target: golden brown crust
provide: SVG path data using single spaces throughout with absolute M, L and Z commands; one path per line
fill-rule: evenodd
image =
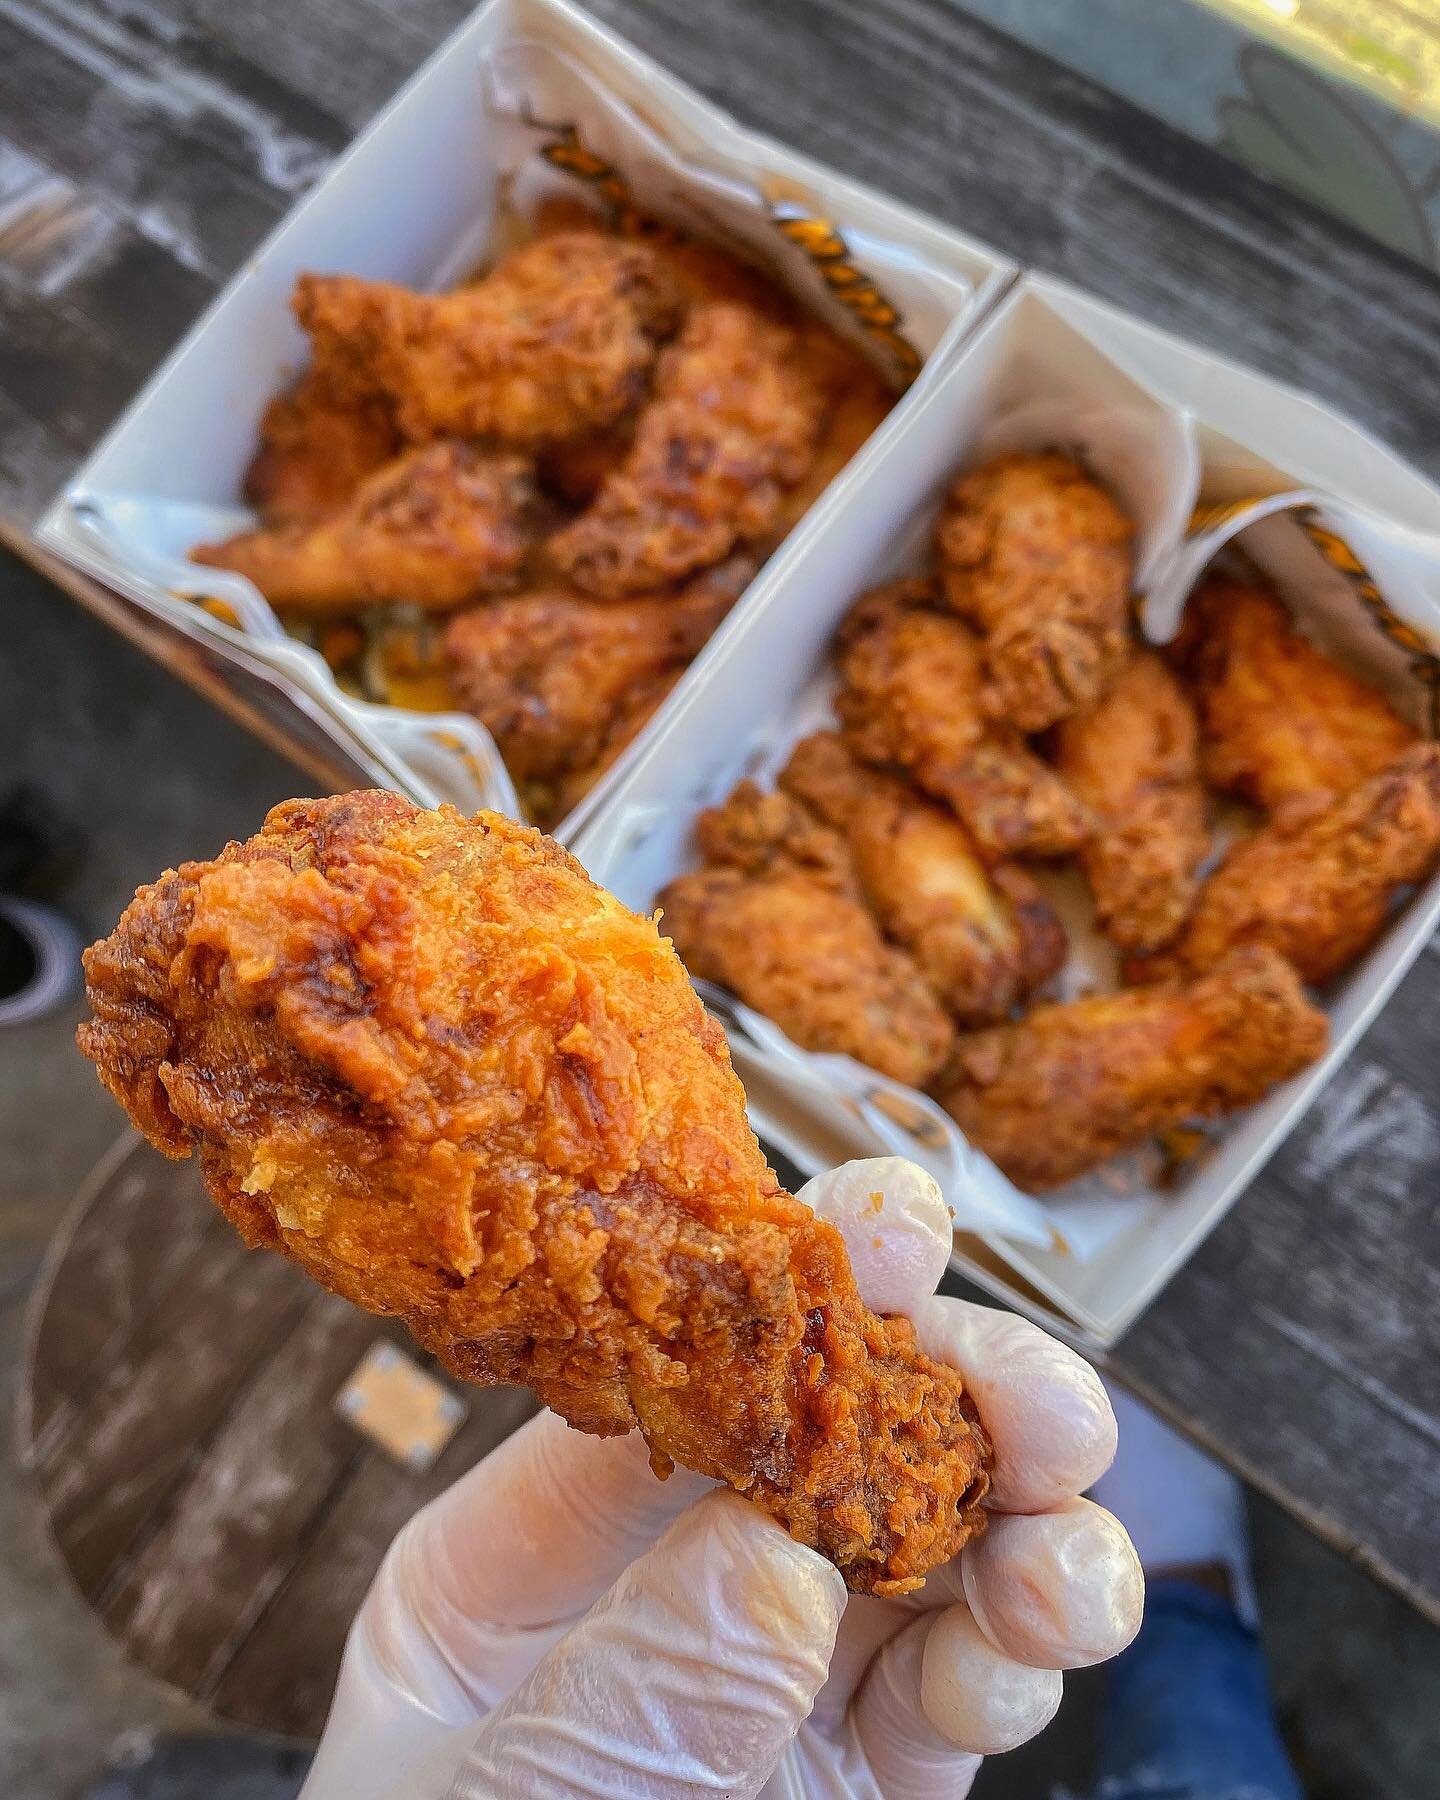
M 1293 968 L 1271 950 L 1252 947 L 1236 951 L 1211 971 L 1187 984 L 1139 989 L 1037 1008 L 1018 1024 L 999 1026 L 964 1039 L 935 1093 L 969 1138 L 1023 1188 L 1039 1191 L 1065 1183 L 1165 1129 L 1250 1104 L 1323 1053 L 1329 1029 L 1324 1015 L 1308 1003 Z
M 1130 952 L 1153 952 L 1176 935 L 1190 910 L 1197 890 L 1197 871 L 1209 848 L 1205 796 L 1199 773 L 1198 731 L 1194 710 L 1184 690 L 1153 651 L 1136 651 L 1101 698 L 1062 722 L 1057 734 L 1057 766 L 1069 786 L 1097 817 L 1097 831 L 1081 855 L 1094 898 L 1099 926 L 1121 948 Z
M 245 478 L 244 497 L 268 526 L 310 524 L 346 505 L 363 481 L 391 460 L 401 448 L 391 409 L 382 401 L 347 399 L 333 390 L 321 371 L 312 369 L 288 390 L 270 402 L 260 422 L 260 444 Z
M 821 732 L 795 746 L 778 782 L 848 841 L 866 899 L 887 935 L 910 951 L 932 991 L 961 1024 L 986 1024 L 1005 1017 L 1017 1001 L 1055 973 L 1065 959 L 1066 942 L 1060 923 L 1030 878 L 1015 866 L 988 869 L 962 823 L 901 779 L 860 764 L 836 732 Z
M 812 457 L 827 395 L 796 358 L 796 333 L 742 306 L 716 302 L 692 310 L 676 343 L 663 354 L 657 369 L 653 397 L 639 415 L 632 447 L 618 470 L 604 480 L 589 510 L 553 538 L 548 549 L 558 568 L 583 591 L 611 599 L 671 584 L 774 531 L 786 487 L 803 477 Z
M 1238 945 L 1267 945 L 1287 957 L 1308 981 L 1319 986 L 1339 975 L 1369 947 L 1384 926 L 1398 889 L 1426 878 L 1440 862 L 1440 745 L 1420 745 L 1334 802 L 1292 803 L 1281 817 L 1235 846 L 1203 885 L 1187 927 L 1172 949 L 1151 966 L 1136 964 L 1130 973 L 1147 979 L 1177 968 L 1207 969 Z
M 219 544 L 197 546 L 190 554 L 195 562 L 245 574 L 277 609 L 305 617 L 342 615 L 385 602 L 407 602 L 435 612 L 453 609 L 513 583 L 534 537 L 535 490 L 528 462 L 511 455 L 485 455 L 469 444 L 446 441 L 411 450 L 368 477 L 340 510 L 318 521 L 245 532 Z
M 954 808 L 988 856 L 1059 855 L 1074 850 L 1089 833 L 1093 820 L 1056 773 L 1036 757 L 1013 727 L 991 719 L 985 711 L 979 642 L 960 620 L 936 610 L 934 585 L 923 581 L 897 581 L 862 596 L 843 623 L 837 642 L 837 662 L 842 685 L 835 706 L 849 746 L 865 762 L 904 769 L 923 790 Z
M 886 943 L 863 901 L 853 862 L 841 837 L 785 793 L 766 793 L 743 781 L 721 807 L 706 810 L 696 823 L 699 845 L 710 866 L 674 879 L 658 896 L 665 927 L 692 973 L 726 986 L 806 1049 L 845 1053 L 900 1081 L 919 1086 L 941 1067 L 953 1041 L 953 1029 L 909 954 Z
M 487 437 L 527 448 L 610 426 L 643 399 L 660 340 L 674 330 L 679 318 L 680 295 L 656 258 L 644 245 L 591 229 L 544 236 L 507 256 L 482 281 L 436 296 L 351 276 L 303 275 L 297 284 L 294 311 L 332 379 L 349 395 L 390 401 L 403 436 L 418 443 L 438 436 Z
M 641 690 L 675 674 L 693 658 L 744 587 L 752 568 L 739 559 L 696 580 L 683 591 L 606 604 L 565 590 L 531 592 L 491 602 L 455 617 L 446 630 L 445 654 L 458 703 L 489 727 L 511 772 L 521 781 L 553 781 L 597 761 L 624 711 Z
M 945 601 L 984 635 L 986 668 L 997 712 L 1025 731 L 1040 731 L 1097 698 L 1125 660 L 1134 526 L 1105 491 L 1071 458 L 1056 454 L 1015 453 L 998 457 L 961 478 L 952 487 L 941 516 L 937 540 Z
M 1190 600 L 1174 656 L 1190 681 L 1202 723 L 1204 773 L 1211 786 L 1240 795 L 1273 813 L 1293 801 L 1340 795 L 1394 761 L 1420 739 L 1376 689 L 1351 674 L 1300 636 L 1278 594 L 1261 584 L 1212 575 Z
M 599 890 L 557 845 L 494 814 L 424 813 L 393 795 L 366 793 L 277 807 L 258 836 L 142 889 L 114 932 L 85 958 L 93 1016 L 79 1042 L 138 1125 L 169 1155 L 199 1154 L 208 1189 L 250 1242 L 282 1249 L 326 1285 L 369 1309 L 402 1316 L 422 1343 L 465 1379 L 526 1382 L 575 1425 L 604 1434 L 640 1427 L 655 1453 L 729 1482 L 838 1564 L 857 1591 L 905 1591 L 978 1529 L 990 1451 L 958 1374 L 920 1355 L 907 1321 L 877 1319 L 860 1304 L 838 1234 L 778 1189 L 749 1130 L 723 1041 L 655 927 Z

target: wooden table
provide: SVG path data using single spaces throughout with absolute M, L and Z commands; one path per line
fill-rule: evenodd
M 37 1300 L 21 1432 L 52 1536 L 78 1589 L 137 1662 L 234 1722 L 299 1738 L 316 1738 L 328 1708 L 344 1636 L 389 1541 L 414 1512 L 488 1452 L 537 1408 L 532 1395 L 516 1387 L 466 1391 L 465 1417 L 433 1463 L 413 1471 L 341 1416 L 336 1398 L 375 1345 L 392 1345 L 417 1368 L 426 1363 L 399 1325 L 374 1318 L 321 1289 L 281 1257 L 251 1254 L 206 1198 L 195 1164 L 172 1164 L 133 1134 L 116 1144 L 58 1236 Z
M 743 0 L 701 9 L 680 0 L 595 0 L 595 10 L 742 118 L 1145 316 L 1317 392 L 1440 476 L 1440 282 L 1063 69 L 936 0 Z M 311 7 L 172 0 L 119 9 L 101 0 L 13 0 L 0 14 L 0 262 L 0 507 L 23 519 L 44 501 L 203 303 L 319 169 L 466 9 L 465 0 L 327 0 Z M 1440 1620 L 1440 1225 L 1440 963 L 1431 951 L 1415 970 L 1306 1124 L 1110 1359 L 1111 1369 L 1312 1527 Z

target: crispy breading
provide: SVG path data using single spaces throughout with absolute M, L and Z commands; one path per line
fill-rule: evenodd
M 820 732 L 798 743 L 779 777 L 779 786 L 802 801 L 848 842 L 865 897 L 887 935 L 910 951 L 931 989 L 960 1024 L 984 1024 L 1004 1018 L 1017 1001 L 1055 973 L 1064 961 L 1067 941 L 1057 918 L 1029 876 L 1013 865 L 986 866 L 964 826 L 948 811 L 899 778 L 859 763 L 836 732 Z
M 244 497 L 268 526 L 310 524 L 338 510 L 350 500 L 363 481 L 392 459 L 401 447 L 391 408 L 383 402 L 347 398 L 336 392 L 320 371 L 312 370 L 269 403 L 260 423 L 260 444 L 244 479 Z
M 711 866 L 675 878 L 658 897 L 665 929 L 693 974 L 721 984 L 771 1020 L 804 1049 L 845 1053 L 903 1082 L 919 1086 L 941 1067 L 953 1041 L 953 1029 L 908 953 L 886 943 L 862 900 L 856 874 L 844 841 L 792 797 L 741 782 L 723 806 L 703 812 L 696 824 L 699 847 Z
M 1025 731 L 1040 731 L 1097 698 L 1122 664 L 1128 643 L 1128 601 L 1132 572 L 1133 525 L 1110 496 L 1076 461 L 1064 455 L 1013 453 L 995 459 L 961 477 L 948 493 L 938 529 L 937 544 L 946 602 L 984 635 L 986 671 L 998 711 Z
M 660 1469 L 675 1460 L 733 1485 L 839 1566 L 856 1591 L 906 1592 L 980 1529 L 991 1453 L 960 1375 L 919 1353 L 909 1321 L 877 1318 L 861 1305 L 838 1233 L 779 1189 L 750 1130 L 723 1040 L 655 926 L 598 889 L 559 846 L 497 815 L 421 811 L 394 794 L 364 793 L 277 807 L 258 836 L 143 887 L 114 932 L 85 957 L 92 1017 L 79 1041 L 137 1125 L 170 1156 L 198 1153 L 209 1192 L 250 1243 L 282 1250 L 328 1287 L 373 1311 L 397 1316 L 458 1377 L 525 1384 L 575 1426 L 605 1435 L 640 1428 Z
M 295 314 L 331 378 L 349 394 L 392 402 L 401 434 L 415 442 L 442 436 L 488 437 L 525 448 L 566 439 L 613 424 L 644 398 L 660 341 L 676 329 L 681 295 L 647 246 L 593 229 L 544 236 L 506 256 L 483 280 L 436 296 L 346 275 L 302 275 L 294 293 Z
M 513 455 L 488 455 L 468 444 L 444 441 L 408 451 L 366 479 L 342 508 L 317 522 L 248 531 L 219 544 L 196 546 L 190 558 L 204 565 L 234 570 L 249 578 L 277 609 L 305 617 L 344 614 L 384 602 L 407 602 L 432 611 L 449 610 L 511 585 L 533 542 L 536 496 L 529 463 Z
M 1420 738 L 1377 691 L 1316 648 L 1295 630 L 1287 607 L 1274 591 L 1259 583 L 1212 575 L 1190 599 L 1173 655 L 1192 685 L 1202 724 L 1202 749 L 1205 777 L 1214 787 L 1236 793 L 1273 813 L 1292 801 L 1341 794 L 1394 761 Z
M 1151 952 L 1168 942 L 1180 930 L 1197 893 L 1197 871 L 1209 848 L 1205 796 L 1199 773 L 1198 729 L 1193 706 L 1182 687 L 1155 652 L 1134 652 L 1102 698 L 1064 720 L 1057 732 L 1057 766 L 1073 792 L 1092 810 L 1098 822 L 1095 835 L 1081 852 L 1101 930 L 1127 952 Z
M 1021 1187 L 1038 1191 L 1061 1185 L 1165 1129 L 1248 1105 L 1323 1054 L 1329 1030 L 1325 1015 L 1308 1003 L 1295 970 L 1274 951 L 1254 946 L 1234 951 L 1212 970 L 1186 983 L 1135 989 L 1037 1008 L 1018 1024 L 996 1026 L 961 1040 L 951 1066 L 934 1090 L 966 1135 Z
M 904 769 L 923 790 L 954 808 L 988 856 L 1059 855 L 1077 848 L 1093 824 L 1087 809 L 1031 750 L 1012 726 L 989 718 L 984 710 L 980 647 L 972 631 L 957 618 L 935 609 L 932 583 L 900 580 L 863 595 L 841 626 L 836 654 L 842 687 L 835 704 L 848 744 L 865 762 Z
M 556 819 L 564 818 L 595 785 L 643 730 L 683 675 L 683 667 L 662 674 L 631 691 L 618 711 L 598 753 L 591 761 L 568 769 L 556 779 L 547 797 L 544 816 Z
M 582 590 L 610 599 L 671 584 L 774 531 L 786 487 L 799 481 L 811 463 L 827 397 L 796 355 L 797 334 L 744 306 L 716 302 L 692 310 L 676 343 L 664 352 L 657 367 L 653 397 L 639 415 L 632 447 L 618 470 L 605 479 L 588 511 L 552 539 L 548 548 L 557 567 Z
M 1311 984 L 1323 985 L 1348 968 L 1378 937 L 1399 889 L 1428 877 L 1440 862 L 1440 745 L 1426 744 L 1415 748 L 1335 801 L 1316 800 L 1303 809 L 1297 802 L 1259 831 L 1235 845 L 1202 887 L 1185 931 L 1152 968 L 1140 962 L 1130 969 L 1135 976 L 1153 978 L 1179 967 L 1204 970 L 1240 944 L 1267 944 L 1287 957 Z
M 685 590 L 608 604 L 561 589 L 534 591 L 493 601 L 456 616 L 447 626 L 444 651 L 457 701 L 488 726 L 513 774 L 521 780 L 551 780 L 596 762 L 622 711 L 640 689 L 676 672 L 693 658 L 743 588 L 753 567 L 740 558 L 696 579 Z
M 777 543 L 794 527 L 863 446 L 895 405 L 895 396 L 875 371 L 857 354 L 817 327 L 801 332 L 801 353 L 809 355 L 811 368 L 828 389 L 830 397 L 814 455 L 806 472 L 784 493 L 768 541 Z

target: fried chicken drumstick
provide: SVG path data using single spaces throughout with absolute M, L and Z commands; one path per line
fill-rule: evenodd
M 402 1316 L 421 1343 L 464 1379 L 526 1383 L 574 1426 L 604 1435 L 640 1428 L 661 1470 L 673 1459 L 734 1486 L 839 1566 L 856 1592 L 905 1593 L 980 1528 L 990 1449 L 960 1375 L 919 1353 L 909 1321 L 872 1315 L 860 1303 L 839 1234 L 778 1188 L 750 1131 L 723 1039 L 657 929 L 606 894 L 554 843 L 497 815 L 422 811 L 393 794 L 365 793 L 277 807 L 256 836 L 141 889 L 113 934 L 85 957 L 92 1017 L 79 1042 L 138 1126 L 168 1155 L 198 1154 L 210 1193 L 251 1244 L 281 1249 L 327 1286 L 373 1311 Z

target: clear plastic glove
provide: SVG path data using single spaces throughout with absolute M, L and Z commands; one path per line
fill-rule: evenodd
M 792 1800 L 930 1800 L 967 1793 L 982 1756 L 1018 1746 L 1048 1723 L 1060 1700 L 1061 1672 L 1116 1655 L 1139 1629 L 1144 1579 L 1126 1534 L 1110 1514 L 1078 1497 L 1112 1460 L 1115 1420 L 1099 1378 L 1077 1355 L 1018 1317 L 934 1295 L 949 1252 L 949 1217 L 934 1181 L 911 1162 L 884 1159 L 847 1165 L 811 1182 L 801 1195 L 844 1234 L 860 1293 L 873 1310 L 911 1315 L 926 1351 L 962 1369 L 996 1449 L 990 1529 L 904 1601 L 848 1596 L 838 1571 L 741 1498 L 681 1469 L 663 1484 L 653 1477 L 639 1436 L 604 1440 L 574 1432 L 552 1414 L 539 1415 L 410 1522 L 389 1551 L 349 1636 L 331 1716 L 301 1800 L 558 1800 L 562 1796 L 764 1796 Z

